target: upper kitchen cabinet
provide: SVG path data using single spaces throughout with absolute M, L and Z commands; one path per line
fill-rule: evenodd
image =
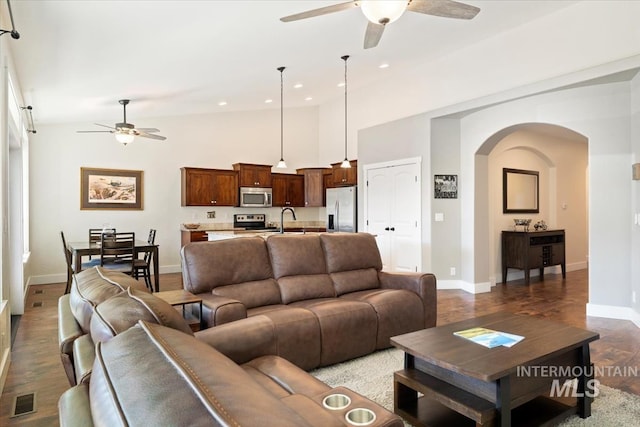
M 272 186 L 271 170 L 272 166 L 270 165 L 262 165 L 241 163 L 233 164 L 233 169 L 239 173 L 239 187 L 252 187 L 271 188 Z
M 332 182 L 333 186 L 350 186 L 357 185 L 357 160 L 350 160 L 351 168 L 340 168 L 341 163 L 336 163 L 332 164 Z
M 238 206 L 238 175 L 236 171 L 232 170 L 226 170 L 195 168 L 183 167 L 181 170 L 181 206 Z
M 325 175 L 331 174 L 332 170 L 328 168 L 305 168 L 301 169 L 297 169 L 296 172 L 304 177 L 304 207 L 321 207 L 325 206 L 325 191 L 326 187 L 325 182 Z
M 305 207 L 304 192 L 304 176 L 302 175 L 272 173 L 272 189 L 273 193 L 272 206 L 277 207 Z

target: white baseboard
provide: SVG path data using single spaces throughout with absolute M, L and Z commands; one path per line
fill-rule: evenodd
M 11 329 L 10 306 L 7 300 L 0 301 L 0 378 L 0 394 L 2 393 L 8 374 L 9 368 L 11 361 Z
M 473 294 L 489 292 L 491 291 L 491 282 L 474 283 L 470 283 L 462 280 L 437 280 L 437 290 L 445 290 L 460 289 Z
M 67 279 L 66 272 L 61 274 L 53 274 L 34 276 L 30 276 L 28 280 L 29 285 L 37 285 L 48 284 L 65 283 Z M 173 273 L 177 273 L 181 272 L 181 265 L 170 265 L 168 266 L 160 266 L 160 274 Z
M 625 307 L 595 304 L 587 303 L 586 308 L 586 312 L 587 316 L 609 318 L 623 320 L 628 320 L 634 323 L 640 329 L 640 314 L 630 307 Z

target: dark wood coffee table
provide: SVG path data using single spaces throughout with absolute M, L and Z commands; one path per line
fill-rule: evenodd
M 390 343 L 406 352 L 404 370 L 394 373 L 394 411 L 415 426 L 512 425 L 519 425 L 549 425 L 575 412 L 583 418 L 589 417 L 593 393 L 592 370 L 589 343 L 599 339 L 599 334 L 560 323 L 511 313 L 497 313 L 394 337 Z M 526 337 L 511 348 L 503 347 L 487 348 L 452 333 L 473 327 L 483 327 Z M 570 398 L 552 398 L 553 393 L 558 395 L 559 385 L 572 378 L 578 378 L 577 392 Z M 418 392 L 424 394 L 419 399 Z

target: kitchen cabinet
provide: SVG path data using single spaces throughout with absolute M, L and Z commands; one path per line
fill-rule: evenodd
M 304 175 L 274 173 L 272 176 L 272 205 L 275 207 L 305 207 L 304 192 Z
M 247 187 L 272 188 L 271 165 L 262 165 L 241 163 L 233 164 L 233 169 L 239 173 L 239 187 Z
M 332 172 L 332 170 L 328 168 L 305 168 L 301 169 L 297 169 L 296 172 L 304 177 L 304 207 L 322 207 L 326 205 L 326 196 L 325 175 L 329 174 L 326 172 Z
M 530 269 L 539 269 L 541 281 L 544 276 L 544 267 L 561 265 L 562 277 L 566 278 L 565 251 L 565 230 L 548 230 L 546 231 L 502 231 L 502 282 L 506 284 L 507 278 L 507 272 L 508 268 L 514 268 L 524 270 L 524 274 L 525 284 L 528 285 L 530 281 Z
M 181 230 L 181 247 L 191 242 L 199 242 L 208 240 L 208 236 L 206 231 L 201 231 Z
M 232 170 L 226 170 L 182 167 L 181 170 L 181 206 L 237 206 L 238 202 L 238 176 L 236 172 Z
M 350 160 L 351 168 L 340 168 L 341 163 L 336 163 L 332 164 L 332 182 L 333 186 L 348 186 L 357 185 L 357 160 Z

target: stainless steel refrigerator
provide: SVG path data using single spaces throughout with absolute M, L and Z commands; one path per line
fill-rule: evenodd
M 326 207 L 327 217 L 326 226 L 327 232 L 357 232 L 357 186 L 330 188 L 326 190 Z

